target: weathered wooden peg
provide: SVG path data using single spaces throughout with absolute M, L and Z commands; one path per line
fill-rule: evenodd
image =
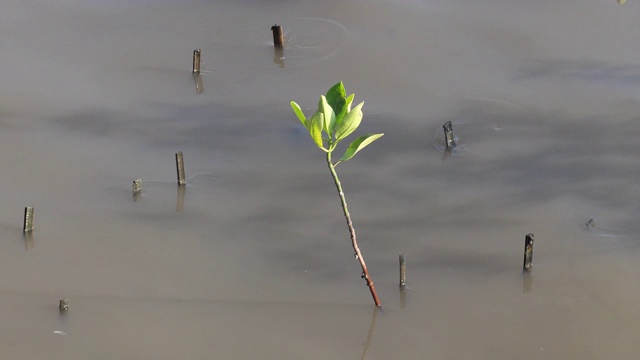
M 26 234 L 31 233 L 33 229 L 33 224 L 34 208 L 32 207 L 25 207 L 24 216 L 23 228 L 23 232 Z
M 199 74 L 200 72 L 201 51 L 200 49 L 199 49 L 197 49 L 193 51 L 193 71 L 192 69 L 193 74 Z
M 400 253 L 399 258 L 399 276 L 400 274 L 399 283 L 399 287 L 404 290 L 406 283 L 406 270 L 405 255 Z
M 61 299 L 59 302 L 59 310 L 60 312 L 64 312 L 68 311 L 69 307 L 69 300 L 67 299 Z
M 283 30 L 281 25 L 276 24 L 271 27 L 273 34 L 274 47 L 279 48 L 283 48 L 284 46 L 284 39 Z
M 595 219 L 591 218 L 585 223 L 586 226 L 589 230 L 595 227 Z
M 523 267 L 523 271 L 524 273 L 528 273 L 532 271 L 532 261 L 534 236 L 535 235 L 531 233 L 526 235 L 525 239 L 524 256 Z
M 142 180 L 143 179 L 137 179 L 133 181 L 132 190 L 134 194 L 139 194 L 142 190 L 141 186 Z
M 142 190 L 142 179 L 137 179 L 133 181 L 132 188 L 132 196 L 134 201 L 137 201 L 141 196 L 143 191 Z
M 446 147 L 447 149 L 451 149 L 455 147 L 456 145 L 454 134 L 453 135 L 452 123 L 451 121 L 447 121 L 443 126 L 445 137 L 445 141 Z
M 183 187 L 186 183 L 184 166 L 183 155 L 182 151 L 180 151 L 175 154 L 176 161 L 177 173 L 178 185 Z

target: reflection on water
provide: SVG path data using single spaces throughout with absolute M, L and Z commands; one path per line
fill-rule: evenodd
M 407 290 L 406 288 L 402 288 L 399 293 L 400 295 L 400 307 L 401 309 L 405 309 L 406 306 Z
M 374 307 L 372 313 L 371 324 L 367 333 L 367 337 L 365 342 L 364 345 L 362 354 L 361 359 L 366 359 L 367 352 L 371 343 L 371 341 L 373 337 L 373 333 L 375 329 L 376 321 L 379 312 L 381 311 L 379 307 L 375 306 L 377 307 Z
M 527 273 L 523 273 L 523 293 L 527 293 L 531 292 L 533 283 L 533 275 L 529 272 L 525 272 Z
M 31 232 L 27 233 L 26 232 L 23 236 L 24 240 L 25 248 L 27 251 L 34 248 L 35 244 L 34 234 Z
M 285 65 L 285 63 L 284 48 L 274 47 L 274 54 L 273 59 L 274 63 L 278 65 L 278 67 L 283 68 Z
M 186 188 L 185 186 L 178 186 L 177 189 L 176 211 L 176 212 L 180 212 L 184 210 L 184 207 Z
M 194 77 L 194 81 L 197 95 L 198 94 L 202 94 L 204 91 L 204 82 L 200 74 L 196 74 L 192 77 Z

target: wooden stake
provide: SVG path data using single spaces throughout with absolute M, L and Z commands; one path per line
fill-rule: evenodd
M 26 234 L 32 232 L 33 228 L 33 224 L 34 208 L 32 207 L 25 207 L 24 216 L 23 228 L 23 232 Z
M 584 224 L 586 225 L 588 229 L 591 229 L 595 227 L 595 219 L 591 218 Z
M 528 273 L 532 271 L 532 257 L 534 237 L 534 234 L 531 233 L 526 235 L 525 240 L 524 256 L 523 267 L 523 271 L 524 273 Z
M 69 307 L 69 300 L 67 299 L 61 299 L 59 302 L 59 310 L 60 312 L 64 312 L 68 311 Z
M 453 132 L 452 126 L 452 122 L 448 120 L 443 126 L 444 131 L 445 135 L 445 139 L 446 147 L 447 149 L 451 149 L 456 146 L 456 144 Z
M 399 269 L 400 277 L 399 286 L 401 290 L 405 288 L 406 282 L 406 267 L 405 258 L 404 254 L 400 254 L 399 257 Z
M 142 189 L 141 187 L 142 179 L 137 179 L 133 181 L 133 183 L 132 190 L 134 194 L 139 193 L 140 193 Z
M 136 201 L 141 197 L 142 191 L 141 182 L 142 184 L 142 179 L 137 179 L 133 181 L 132 188 L 132 192 L 133 200 Z
M 192 69 L 193 74 L 199 74 L 200 72 L 200 66 L 201 54 L 201 50 L 199 49 L 197 49 L 193 51 L 193 71 Z
M 184 166 L 183 155 L 182 151 L 180 151 L 175 154 L 176 160 L 177 173 L 178 183 L 179 186 L 184 186 L 186 183 Z
M 283 30 L 281 25 L 275 24 L 275 25 L 271 27 L 273 34 L 274 47 L 279 48 L 283 48 L 284 46 L 284 41 Z

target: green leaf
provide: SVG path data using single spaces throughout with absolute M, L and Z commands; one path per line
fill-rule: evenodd
M 311 118 L 307 118 L 304 125 L 309 131 L 312 122 L 315 117 L 318 116 L 322 116 L 322 115 L 321 111 L 316 111 L 312 116 Z
M 336 141 L 340 141 L 346 137 L 358 128 L 362 119 L 363 115 L 361 109 L 365 102 L 361 102 L 352 110 L 345 115 L 342 121 L 337 125 L 335 129 Z
M 619 5 L 620 4 L 623 4 L 627 1 L 625 0 L 618 0 Z
M 351 107 L 353 100 L 355 96 L 355 94 L 353 93 L 347 97 L 346 98 L 347 112 L 349 112 L 351 111 Z
M 290 104 L 294 112 L 302 124 L 306 129 L 307 127 L 306 118 L 299 105 L 294 101 L 290 101 Z
M 336 120 L 335 123 L 336 125 L 340 123 L 348 112 L 347 104 L 347 100 L 344 98 L 339 98 L 334 106 L 332 106 L 335 112 L 335 116 Z
M 346 93 L 343 83 L 339 82 L 332 87 L 326 94 L 327 101 L 334 111 L 336 119 L 335 124 L 337 124 L 341 122 L 343 118 L 349 111 L 347 106 Z
M 317 111 L 312 118 L 308 122 L 308 129 L 311 137 L 315 144 L 320 148 L 324 150 L 323 143 L 322 134 L 323 122 L 323 114 Z
M 343 98 L 342 98 L 338 101 L 336 106 L 340 106 L 339 107 L 341 110 L 336 114 L 336 125 L 341 123 L 345 115 L 351 111 L 351 107 L 355 94 L 351 94 L 349 97 Z
M 346 96 L 346 92 L 343 83 L 339 82 L 329 89 L 326 94 L 326 98 L 329 104 L 334 110 L 339 112 L 341 108 L 336 106 L 340 100 Z
M 322 113 L 324 114 L 324 124 L 323 124 L 325 132 L 330 136 L 335 126 L 336 120 L 335 114 L 333 108 L 329 104 L 324 94 L 321 98 Z
M 379 134 L 372 134 L 364 135 L 354 140 L 349 146 L 340 160 L 342 162 L 346 161 L 350 159 L 358 152 L 371 143 L 384 135 L 383 132 Z

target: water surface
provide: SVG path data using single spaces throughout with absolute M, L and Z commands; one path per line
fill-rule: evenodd
M 0 90 L 0 138 L 2 177 L 0 217 L 1 313 L 6 325 L 0 333 L 1 353 L 8 358 L 88 358 L 387 359 L 391 358 L 558 359 L 634 358 L 640 351 L 634 336 L 640 329 L 638 226 L 638 122 L 637 8 L 605 1 L 573 3 L 510 1 L 372 1 L 365 2 L 259 1 L 135 1 L 59 0 L 30 2 L 8 1 L 0 17 L 4 75 Z M 364 105 L 365 117 L 359 133 L 384 132 L 386 136 L 339 168 L 364 255 L 384 306 L 384 312 L 375 311 L 353 256 L 339 202 L 322 156 L 291 112 L 287 102 L 294 98 L 310 114 L 320 94 L 341 79 Z M 523 243 L 526 233 L 535 233 L 533 272 L 528 278 L 521 275 Z M 184 151 L 188 185 L 181 191 L 175 184 L 174 153 Z M 450 155 L 445 152 L 441 125 L 451 120 L 460 144 Z M 202 48 L 202 93 L 198 95 L 191 71 L 191 53 Z M 273 50 L 269 28 L 282 23 L 288 41 L 282 54 Z M 35 231 L 23 238 L 21 218 L 24 206 L 35 206 Z M 397 260 L 401 252 L 408 260 L 408 289 L 399 294 Z M 142 196 L 133 197 L 130 184 L 137 178 L 144 180 Z M 70 312 L 61 316 L 56 309 L 61 298 L 70 298 Z

